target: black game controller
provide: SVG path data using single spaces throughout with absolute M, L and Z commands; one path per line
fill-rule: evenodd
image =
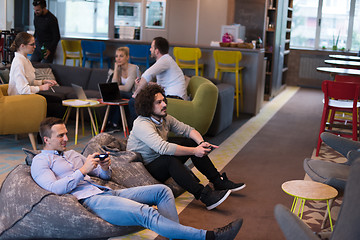
M 106 153 L 104 154 L 100 154 L 95 156 L 95 158 L 99 158 L 101 160 L 99 161 L 104 161 L 108 156 L 108 154 Z
M 209 153 L 212 152 L 215 148 L 216 147 L 211 146 L 207 147 L 204 147 L 211 150 L 207 153 Z

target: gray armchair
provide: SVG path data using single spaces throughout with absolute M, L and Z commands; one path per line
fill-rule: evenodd
M 325 132 L 321 134 L 322 141 L 338 152 L 347 158 L 347 162 L 341 163 L 328 162 L 321 160 L 317 160 L 306 158 L 304 161 L 303 165 L 305 172 L 309 175 L 312 180 L 326 184 L 332 186 L 337 189 L 340 193 L 344 191 L 347 179 L 349 175 L 350 167 L 353 161 L 359 157 L 360 157 L 360 152 L 357 150 L 360 149 L 360 142 L 355 141 L 341 137 L 335 135 L 330 133 Z
M 354 240 L 360 237 L 359 219 L 360 215 L 360 207 L 359 203 L 360 195 L 360 190 L 359 186 L 360 182 L 360 158 L 358 158 L 351 166 L 349 177 L 345 189 L 343 201 L 335 226 L 334 230 L 330 238 L 335 240 L 340 239 Z M 320 239 L 315 233 L 311 231 L 305 223 L 300 220 L 297 216 L 290 212 L 287 208 L 280 204 L 275 206 L 274 213 L 275 217 L 286 239 L 297 240 Z

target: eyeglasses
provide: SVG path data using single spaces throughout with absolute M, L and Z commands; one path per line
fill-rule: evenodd
M 32 44 L 26 44 L 32 46 L 33 47 L 37 44 L 34 43 L 30 43 Z

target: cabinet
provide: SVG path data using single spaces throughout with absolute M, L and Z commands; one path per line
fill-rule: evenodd
M 266 5 L 265 42 L 265 55 L 267 59 L 265 82 L 265 99 L 267 100 L 271 99 L 275 96 L 282 90 L 286 83 L 286 76 L 288 69 L 288 64 L 290 49 L 290 42 L 291 26 L 293 7 L 292 9 L 293 0 L 267 0 Z

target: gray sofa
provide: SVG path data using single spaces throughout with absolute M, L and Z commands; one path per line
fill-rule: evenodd
M 215 136 L 227 128 L 232 124 L 234 107 L 234 93 L 235 89 L 231 84 L 223 83 L 219 80 L 211 78 L 207 78 L 215 84 L 218 89 L 218 100 L 215 113 L 210 127 L 206 134 L 208 136 Z
M 44 96 L 47 100 L 48 105 L 47 110 L 47 116 L 62 117 L 64 115 L 66 108 L 62 106 L 62 101 L 68 99 L 72 99 L 77 98 L 76 93 L 70 84 L 75 84 L 83 87 L 85 93 L 88 98 L 100 98 L 100 94 L 98 88 L 98 83 L 106 82 L 108 74 L 108 69 L 86 68 L 60 65 L 56 64 L 45 64 L 33 63 L 35 69 L 44 68 L 51 68 L 52 72 L 60 86 L 54 86 L 55 93 L 51 90 L 45 91 L 41 91 L 37 94 Z
M 110 237 L 125 235 L 141 229 L 140 227 L 130 226 L 115 226 L 103 220 L 87 210 L 79 203 L 75 197 L 70 194 L 58 195 L 47 191 L 37 185 L 33 180 L 30 174 L 30 167 L 33 157 L 40 151 L 24 150 L 27 155 L 25 160 L 27 164 L 18 165 L 5 179 L 0 189 L 0 239 L 106 239 Z M 112 177 L 111 181 L 106 181 L 93 177 L 91 178 L 98 184 L 108 186 L 113 189 L 117 189 L 154 184 L 160 183 L 152 177 L 141 162 L 141 156 L 134 152 L 128 151 L 124 151 L 125 142 L 106 133 L 102 133 L 93 138 L 86 146 L 82 153 L 85 156 L 94 152 L 110 152 L 110 156 L 112 161 Z M 184 190 L 176 184 L 171 177 L 164 183 L 172 189 L 174 196 L 180 195 Z

